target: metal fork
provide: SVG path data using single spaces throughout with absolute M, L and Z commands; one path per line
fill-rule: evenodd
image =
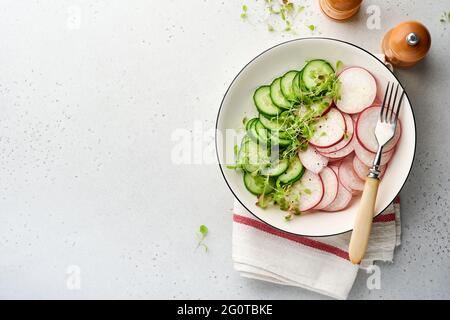
M 398 83 L 396 87 L 394 96 L 393 97 L 394 87 L 394 83 L 388 82 L 383 101 L 380 113 L 375 130 L 375 134 L 378 144 L 378 149 L 372 166 L 366 179 L 364 188 L 361 199 L 360 206 L 355 218 L 354 228 L 352 234 L 349 247 L 349 256 L 352 263 L 356 264 L 360 263 L 366 251 L 372 224 L 375 204 L 378 191 L 381 159 L 383 148 L 394 136 L 402 102 L 405 92 L 401 89 Z M 399 87 L 401 92 L 398 102 L 397 97 L 399 93 Z M 394 105 L 396 107 L 394 113 Z

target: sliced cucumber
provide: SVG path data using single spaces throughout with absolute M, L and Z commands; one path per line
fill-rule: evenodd
M 275 116 L 281 113 L 282 109 L 281 109 L 274 104 L 270 96 L 270 86 L 260 86 L 255 92 L 253 98 L 255 105 L 259 112 L 270 117 Z
M 246 142 L 243 142 L 239 151 L 238 156 L 238 164 L 241 164 L 243 169 L 248 172 L 255 172 L 259 169 L 259 165 L 249 163 L 249 142 L 250 142 L 254 143 L 247 137 L 245 138 L 247 138 Z
M 246 121 L 245 123 L 245 127 L 246 131 L 248 131 L 251 125 L 255 119 L 256 118 L 252 118 L 252 119 Z
M 289 109 L 292 105 L 290 101 L 284 96 L 281 90 L 281 78 L 276 78 L 272 83 L 270 87 L 270 96 L 271 98 L 273 103 L 280 108 L 285 109 Z
M 292 84 L 294 79 L 298 72 L 299 71 L 293 70 L 288 72 L 282 76 L 280 85 L 282 93 L 285 97 L 286 99 L 290 101 L 294 101 L 296 100 L 296 96 L 294 92 Z
M 264 168 L 260 171 L 261 175 L 274 177 L 282 174 L 287 170 L 289 166 L 289 162 L 288 159 L 283 159 L 273 163 L 268 167 Z
M 325 81 L 333 74 L 334 74 L 334 70 L 330 64 L 326 61 L 321 59 L 316 59 L 318 60 L 313 60 L 307 63 L 307 64 L 302 71 L 302 75 L 301 78 L 302 82 L 307 89 L 310 90 L 314 88 L 319 85 Z
M 265 128 L 259 120 L 257 120 L 256 122 L 255 120 L 255 125 L 254 125 L 256 132 L 258 136 L 258 141 L 263 144 L 267 144 L 268 142 L 269 136 L 269 132 L 266 127 Z
M 282 127 L 282 120 L 279 118 L 278 117 L 270 118 L 267 117 L 262 114 L 259 115 L 259 120 L 264 127 L 270 130 L 274 130 L 276 131 L 281 129 Z
M 304 173 L 305 169 L 300 161 L 298 157 L 293 157 L 291 161 L 287 170 L 287 171 L 278 177 L 278 181 L 284 184 L 289 184 L 294 182 L 300 179 Z
M 271 144 L 272 146 L 276 146 L 277 145 L 282 147 L 290 145 L 292 142 L 292 141 L 286 133 L 282 132 L 273 132 L 270 137 Z
M 241 147 L 242 151 L 241 162 L 243 165 L 244 170 L 250 172 L 254 172 L 270 164 L 270 160 L 269 153 L 266 146 L 254 141 L 250 139 Z
M 292 90 L 295 96 L 297 101 L 301 101 L 304 94 L 300 84 L 301 81 L 300 80 L 302 76 L 302 71 L 301 71 L 297 73 L 292 82 Z
M 250 120 L 249 120 L 246 125 L 247 134 L 250 138 L 256 142 L 259 140 L 258 134 L 256 130 L 256 123 L 259 122 L 258 118 L 254 118 Z
M 237 163 L 242 166 L 242 168 L 248 172 L 254 172 L 258 170 L 259 166 L 252 164 L 249 163 L 249 143 L 253 143 L 253 142 L 246 134 L 242 140 L 240 149 L 239 150 L 237 158 Z
M 255 195 L 268 194 L 274 191 L 274 185 L 273 180 L 268 177 L 261 176 L 257 175 L 254 175 L 250 173 L 245 173 L 244 176 L 244 184 L 248 191 Z

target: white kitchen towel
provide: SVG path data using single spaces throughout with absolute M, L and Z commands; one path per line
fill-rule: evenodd
M 400 206 L 399 197 L 386 210 L 374 219 L 369 245 L 364 259 L 359 267 L 350 263 L 348 256 L 348 246 L 351 234 L 350 232 L 330 237 L 306 237 L 289 234 L 269 226 L 252 215 L 235 199 L 234 203 L 232 249 L 232 255 L 234 267 L 242 276 L 284 285 L 301 287 L 313 291 L 338 299 L 346 299 L 352 287 L 359 268 L 366 268 L 376 261 L 387 261 L 392 262 L 394 250 L 400 243 Z

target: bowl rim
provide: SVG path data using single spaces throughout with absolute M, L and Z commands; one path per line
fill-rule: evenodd
M 225 175 L 223 166 L 222 166 L 218 150 L 218 137 L 217 133 L 220 115 L 222 110 L 223 104 L 228 93 L 234 83 L 241 73 L 255 60 L 267 52 L 277 47 L 293 42 L 308 40 L 328 40 L 343 43 L 358 49 L 368 54 L 374 58 L 385 68 L 386 68 L 401 86 L 404 90 L 404 87 L 398 78 L 390 68 L 373 54 L 367 50 L 357 45 L 343 40 L 326 37 L 306 37 L 302 38 L 297 38 L 282 42 L 268 48 L 257 55 L 244 65 L 231 82 L 224 94 L 219 107 L 216 119 L 215 128 L 215 147 L 218 164 L 220 170 L 223 178 L 229 189 L 235 198 L 242 206 L 258 220 L 275 229 L 282 232 L 293 235 L 300 236 L 319 238 L 339 235 L 353 231 L 353 227 L 348 230 L 336 233 L 321 235 L 314 235 L 302 234 L 284 230 L 277 227 L 260 218 L 249 209 L 238 197 L 231 187 Z M 398 193 L 394 196 L 392 201 L 394 201 L 401 192 L 409 177 L 416 157 L 417 143 L 417 131 L 416 120 L 413 106 L 405 89 L 404 91 L 410 106 L 413 119 L 415 135 L 413 156 L 408 173 Z M 373 217 L 376 217 L 386 210 L 392 202 L 391 202 L 377 214 Z

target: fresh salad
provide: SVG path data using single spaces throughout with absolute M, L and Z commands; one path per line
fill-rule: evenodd
M 339 60 L 333 68 L 331 63 L 322 59 L 314 59 L 306 62 L 302 70 L 292 70 L 277 78 L 269 85 L 260 86 L 254 93 L 253 100 L 259 115 L 251 119 L 244 119 L 246 133 L 236 150 L 236 164 L 228 168 L 243 171 L 243 181 L 248 191 L 257 196 L 257 205 L 264 208 L 275 204 L 287 212 L 285 219 L 290 220 L 295 215 L 316 210 L 327 211 L 339 211 L 345 209 L 351 201 L 353 196 L 361 193 L 378 145 L 374 133 L 375 127 L 380 110 L 380 101 L 377 97 L 377 83 L 375 77 L 366 69 L 354 66 L 343 69 L 343 64 Z M 383 149 L 381 171 L 383 172 L 392 156 L 401 134 L 401 126 L 398 124 L 395 136 Z

